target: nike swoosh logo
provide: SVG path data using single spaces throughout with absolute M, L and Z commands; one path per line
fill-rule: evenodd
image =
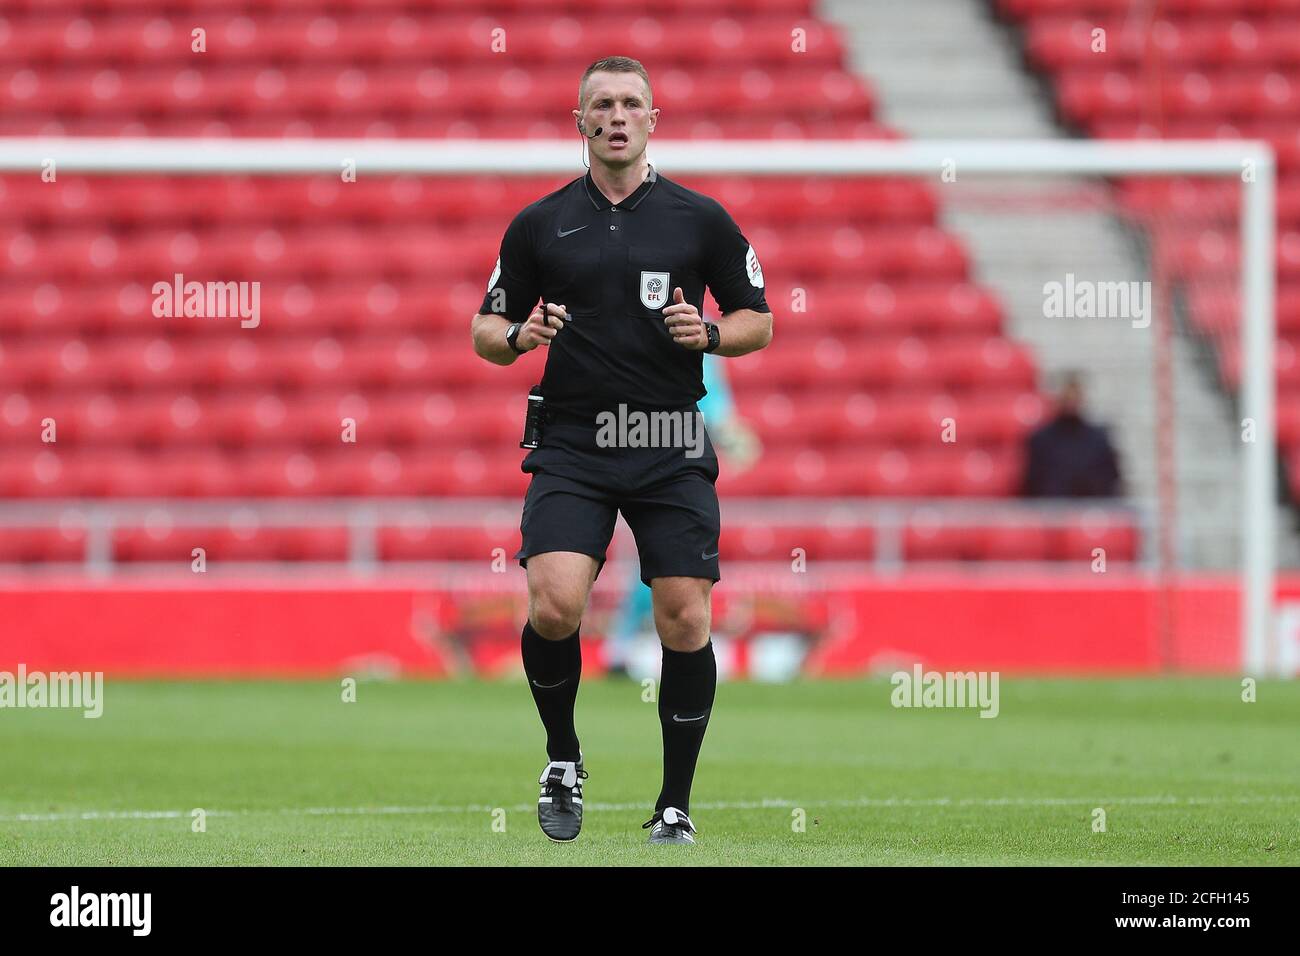
M 557 237 L 562 238 L 588 227 L 585 224 L 584 226 L 575 228 L 567 231 L 557 230 Z
M 715 552 L 712 554 L 706 554 L 702 552 L 701 554 L 701 558 L 707 560 L 712 558 L 717 557 L 720 552 Z
M 559 686 L 566 682 L 567 678 L 559 681 L 553 684 L 547 685 L 540 684 L 534 679 L 532 682 L 534 686 L 540 689 L 551 689 Z
M 686 718 L 682 718 L 675 714 L 673 714 L 673 722 L 692 722 L 702 720 L 707 714 L 702 714 L 695 717 Z

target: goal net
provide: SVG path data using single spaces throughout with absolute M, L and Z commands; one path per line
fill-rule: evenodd
M 732 588 L 722 610 L 802 626 L 781 596 L 831 593 L 860 581 L 949 580 L 992 591 L 1008 579 L 1035 587 L 1114 588 L 1117 619 L 1137 607 L 1139 643 L 1167 670 L 1284 668 L 1272 621 L 1279 534 L 1275 365 L 1275 299 L 1273 155 L 1253 142 L 655 142 L 650 159 L 663 174 L 721 200 L 764 259 L 767 298 L 778 319 L 773 346 L 728 367 L 730 404 L 709 432 L 723 441 L 724 555 Z M 484 391 L 466 333 L 510 213 L 581 172 L 573 146 L 548 142 L 65 140 L 0 140 L 6 265 L 3 415 L 12 456 L 0 475 L 0 526 L 10 535 L 0 564 L 83 567 L 101 576 L 195 559 L 185 529 L 208 528 L 202 551 L 270 570 L 332 565 L 371 577 L 418 565 L 447 585 L 487 593 L 507 587 L 499 569 L 515 565 L 522 397 L 541 367 L 517 362 Z M 1105 426 L 1119 462 L 1119 484 L 1097 483 L 1087 498 L 1028 493 L 1029 437 L 1052 421 L 1069 376 L 1077 372 L 1085 418 Z M 605 573 L 596 591 L 600 610 L 613 620 L 628 578 Z M 634 568 L 636 551 L 621 527 L 610 566 Z

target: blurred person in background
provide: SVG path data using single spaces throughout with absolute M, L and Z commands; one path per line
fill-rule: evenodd
M 738 473 L 748 470 L 761 455 L 761 445 L 756 435 L 736 410 L 728 381 L 725 364 L 711 354 L 706 354 L 703 363 L 703 381 L 708 394 L 697 403 L 718 450 L 732 471 Z M 619 606 L 612 617 L 606 644 L 606 660 L 610 676 L 629 676 L 630 663 L 638 635 L 653 632 L 652 590 L 641 582 L 638 570 L 634 567 L 630 571 L 627 589 Z
M 1104 427 L 1089 421 L 1083 416 L 1084 390 L 1082 376 L 1074 371 L 1064 374 L 1057 397 L 1054 417 L 1031 434 L 1027 440 L 1026 466 L 1022 487 L 1022 496 L 1038 498 L 1115 497 L 1121 495 L 1121 478 L 1117 454 Z

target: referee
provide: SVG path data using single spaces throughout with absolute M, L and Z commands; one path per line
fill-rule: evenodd
M 573 722 L 581 669 L 579 627 L 620 511 L 637 539 L 641 579 L 651 587 L 655 625 L 663 645 L 658 707 L 663 742 L 663 782 L 649 827 L 651 843 L 694 843 L 695 826 L 688 816 L 692 778 L 714 700 L 717 668 L 710 639 L 712 586 L 719 578 L 718 461 L 706 431 L 692 448 L 648 445 L 621 430 L 615 443 L 601 424 L 624 414 L 670 413 L 699 422 L 703 352 L 734 358 L 769 345 L 773 325 L 756 253 L 720 203 L 659 176 L 644 154 L 658 117 L 646 68 L 630 57 L 608 57 L 591 64 L 581 77 L 575 120 L 591 154 L 589 173 L 524 208 L 507 227 L 480 312 L 472 322 L 475 352 L 497 366 L 541 346 L 548 349 L 541 389 L 545 412 L 543 438 L 520 466 L 532 476 L 523 507 L 519 559 L 528 574 L 529 612 L 521 637 L 523 664 L 547 738 L 548 763 L 541 774 L 538 819 L 544 834 L 558 842 L 573 841 L 581 829 L 583 756 Z M 700 314 L 706 285 L 722 310 L 718 324 L 704 322 Z

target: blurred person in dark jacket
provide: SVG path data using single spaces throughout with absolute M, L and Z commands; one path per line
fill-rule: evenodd
M 1027 441 L 1027 460 L 1022 489 L 1024 497 L 1116 497 L 1122 492 L 1117 454 L 1104 427 L 1090 422 L 1083 415 L 1083 381 L 1078 373 L 1065 374 L 1057 398 L 1055 416 L 1031 434 Z

